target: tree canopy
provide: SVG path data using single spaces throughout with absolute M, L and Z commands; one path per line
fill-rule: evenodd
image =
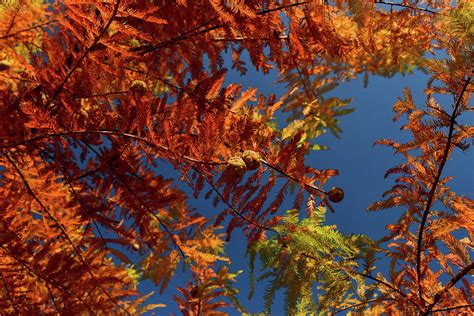
M 245 314 L 247 308 L 238 302 L 238 274 L 249 273 L 253 283 L 268 281 L 262 313 L 270 313 L 276 291 L 285 288 L 285 312 L 290 315 L 354 313 L 425 315 L 436 312 L 459 314 L 474 312 L 473 287 L 468 278 L 473 272 L 474 201 L 464 192 L 455 193 L 448 185 L 453 178 L 443 172 L 454 151 L 467 151 L 473 139 L 474 127 L 464 122 L 472 92 L 474 28 L 474 5 L 471 1 L 425 0 L 384 1 L 374 0 L 298 1 L 240 0 L 84 0 L 78 1 L 4 0 L 0 1 L 0 309 L 6 314 L 142 314 L 162 307 L 161 302 L 147 299 L 153 294 L 137 291 L 138 283 L 151 279 L 161 294 L 174 276 L 184 270 L 192 272 L 188 282 L 175 290 L 175 299 L 183 315 L 220 315 L 232 310 Z M 340 137 L 339 117 L 351 113 L 350 100 L 328 95 L 340 84 L 362 75 L 366 86 L 371 76 L 409 74 L 418 69 L 428 74 L 424 104 L 416 104 L 408 88 L 393 106 L 394 116 L 412 136 L 406 143 L 381 138 L 377 143 L 391 147 L 403 160 L 384 175 L 397 175 L 393 187 L 367 209 L 371 211 L 400 207 L 404 210 L 398 222 L 387 225 L 387 236 L 377 241 L 363 235 L 341 233 L 335 225 L 326 224 L 326 211 L 337 212 L 337 205 L 344 197 L 344 189 L 325 184 L 338 173 L 336 169 L 322 169 L 304 162 L 312 151 L 324 149 L 317 139 L 328 132 Z M 287 85 L 284 95 L 276 97 L 226 80 L 229 71 L 238 71 L 244 81 L 249 67 L 264 74 L 278 73 L 279 81 Z M 235 230 L 245 234 L 250 268 L 233 272 L 225 249 Z M 192 199 L 211 199 L 214 210 L 192 209 L 188 203 Z M 377 270 L 377 259 L 389 257 L 390 269 L 388 276 Z M 170 165 L 177 177 L 169 180 L 163 164 Z

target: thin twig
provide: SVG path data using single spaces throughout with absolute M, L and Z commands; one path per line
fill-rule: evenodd
M 472 308 L 474 307 L 474 304 L 464 304 L 466 305 L 461 305 L 445 308 L 433 310 L 429 313 L 432 313 L 448 311 L 457 309 Z
M 21 315 L 20 314 L 18 310 L 15 303 L 14 302 L 7 285 L 3 275 L 4 274 L 0 272 L 0 276 L 2 280 L 3 285 L 7 295 L 9 301 L 17 315 Z
M 45 283 L 45 285 L 50 295 L 53 305 L 58 313 L 58 315 L 61 315 L 62 314 L 56 301 L 52 291 L 48 284 L 49 283 Z
M 356 272 L 358 274 L 374 281 L 389 288 L 403 297 L 413 305 L 421 311 L 422 311 L 421 305 L 420 307 L 419 304 L 400 290 L 392 285 L 384 281 L 372 276 L 368 274 Z
M 286 40 L 289 51 L 290 56 L 292 63 L 293 63 L 296 70 L 299 78 L 303 86 L 308 102 L 312 102 L 311 101 L 313 98 L 311 96 L 312 94 L 315 100 L 317 97 L 314 91 L 310 91 L 310 87 L 307 86 L 307 81 L 294 57 L 292 47 L 289 36 L 287 36 Z
M 17 142 L 7 144 L 3 145 L 0 145 L 0 149 L 10 148 L 35 142 L 46 138 L 57 137 L 92 134 L 107 135 L 112 135 L 124 137 L 140 141 L 145 143 L 150 146 L 172 153 L 175 153 L 165 146 L 157 144 L 150 140 L 133 134 L 118 131 L 110 130 L 99 130 L 95 131 L 70 131 L 38 135 L 28 139 Z M 214 165 L 221 165 L 226 164 L 226 162 L 216 161 L 204 161 L 193 158 L 185 155 L 181 155 L 181 158 L 194 163 Z
M 154 45 L 145 45 L 140 47 L 129 49 L 132 51 L 138 52 L 144 54 L 146 54 L 166 46 L 170 45 L 174 45 L 182 41 L 187 40 L 197 35 L 204 34 L 217 29 L 221 28 L 225 26 L 224 24 L 220 24 L 207 28 L 200 30 L 203 27 L 211 23 L 219 18 L 219 16 L 214 16 L 214 17 L 195 27 L 194 27 L 180 35 L 170 39 L 166 40 Z M 272 12 L 279 11 L 296 6 L 298 6 L 309 3 L 304 1 L 276 7 L 271 9 L 264 10 L 256 13 L 256 15 L 264 15 L 268 14 Z
M 18 5 L 15 9 L 15 13 L 14 13 L 12 18 L 6 31 L 5 36 L 9 36 L 8 35 L 13 27 L 13 26 L 18 15 L 23 4 L 23 0 L 21 0 L 18 4 Z
M 308 4 L 308 2 L 307 1 L 303 1 L 301 2 L 297 2 L 286 5 L 284 5 L 270 9 L 264 10 L 257 13 L 257 15 L 263 15 L 276 11 L 280 11 L 284 9 L 290 8 L 295 6 L 299 6 L 304 4 Z
M 338 310 L 333 313 L 335 314 L 351 309 L 366 305 L 375 302 L 392 301 L 396 300 L 392 298 L 374 298 L 376 299 L 372 299 L 361 302 L 360 303 L 354 304 Z
M 188 39 L 193 36 L 205 33 L 218 28 L 222 27 L 221 25 L 215 26 L 203 30 L 197 31 L 207 25 L 218 19 L 218 16 L 215 16 L 210 19 L 196 26 L 173 38 L 166 40 L 162 41 L 155 45 L 145 45 L 138 47 L 129 49 L 133 52 L 138 52 L 142 54 L 146 54 L 153 51 L 161 48 L 170 44 L 175 44 L 178 42 Z
M 106 163 L 106 164 L 116 177 L 120 180 L 127 190 L 140 204 L 152 217 L 156 219 L 161 226 L 162 226 L 166 233 L 169 237 L 172 243 L 178 250 L 183 259 L 183 265 L 187 256 L 184 251 L 174 238 L 175 234 L 171 231 L 161 218 L 154 213 L 143 200 L 128 184 L 111 164 L 103 158 L 101 154 L 95 150 L 92 146 L 84 142 L 83 142 L 86 146 L 94 152 L 102 161 Z
M 0 248 L 4 250 L 7 254 L 25 268 L 42 282 L 44 282 L 49 290 L 48 283 L 58 289 L 62 289 L 63 291 L 68 292 L 74 295 L 92 314 L 92 315 L 96 315 L 97 313 L 92 309 L 90 305 L 81 298 L 81 296 L 76 293 L 62 284 L 54 282 L 50 280 L 48 280 L 43 276 L 39 273 L 35 271 L 26 263 L 8 250 L 5 246 L 1 245 L 0 244 Z M 49 291 L 50 295 L 51 295 L 51 291 Z M 51 299 L 54 301 L 54 298 Z M 89 296 L 91 296 L 89 292 Z
M 415 306 L 418 310 L 422 311 L 422 309 L 417 303 L 417 302 L 412 299 L 400 290 L 392 285 L 384 281 L 372 276 L 371 275 L 355 271 L 353 271 L 357 274 L 374 281 L 388 288 L 397 293 L 404 298 L 410 303 Z M 300 253 L 302 254 L 306 257 L 307 257 L 316 261 L 318 261 L 318 259 L 313 256 L 306 253 Z
M 125 94 L 129 92 L 129 90 L 124 90 L 126 91 L 117 91 L 105 93 L 92 95 L 82 96 L 73 96 L 72 99 L 83 99 L 99 97 L 111 95 L 118 94 Z
M 257 227 L 265 230 L 270 231 L 276 232 L 273 228 L 265 226 L 253 221 L 253 220 L 249 219 L 239 211 L 232 206 L 224 197 L 221 192 L 217 189 L 215 185 L 204 176 L 200 171 L 193 167 L 193 169 L 201 175 L 216 193 L 220 199 L 232 212 L 233 213 L 246 222 Z
M 21 33 L 29 31 L 34 29 L 43 27 L 52 23 L 55 23 L 59 21 L 56 19 L 39 24 L 35 25 L 34 25 L 28 28 L 20 30 L 16 32 L 2 36 L 0 36 L 0 40 L 15 36 Z
M 70 192 L 74 195 L 83 211 L 89 218 L 93 223 L 98 232 L 99 236 L 103 243 L 103 247 L 107 250 L 109 250 L 107 243 L 107 241 L 105 240 L 100 228 L 92 215 L 87 210 L 85 206 L 83 205 L 82 200 L 72 183 L 73 180 L 68 177 L 70 176 L 67 176 L 66 171 L 63 167 L 52 155 L 45 151 L 44 152 L 56 165 L 59 171 L 63 176 L 63 177 L 70 189 Z M 83 238 L 87 230 L 84 230 L 84 233 L 82 237 Z M 79 243 L 82 243 L 82 238 L 81 240 Z
M 327 192 L 322 189 L 310 184 L 305 183 L 298 179 L 293 176 L 290 175 L 281 169 L 276 166 L 271 164 L 265 160 L 264 159 L 260 159 L 261 162 L 265 165 L 278 172 L 288 178 L 296 182 L 312 189 L 320 192 L 324 194 L 327 194 Z
M 251 37 L 243 36 L 239 36 L 237 37 L 230 38 L 224 37 L 217 37 L 213 39 L 213 41 L 220 42 L 220 41 L 224 42 L 235 41 L 244 41 L 249 40 L 256 41 L 258 40 L 267 41 L 271 39 L 267 37 Z M 289 37 L 286 35 L 279 35 L 278 38 L 282 40 L 285 40 Z
M 415 6 L 411 6 L 407 4 L 391 2 L 392 1 L 376 0 L 375 3 L 378 4 L 383 4 L 393 6 L 402 7 L 408 9 L 414 10 L 421 11 L 433 14 L 440 14 L 439 12 L 433 11 L 426 8 L 420 8 Z

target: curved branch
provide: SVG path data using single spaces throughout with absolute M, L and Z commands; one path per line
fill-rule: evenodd
M 50 295 L 53 305 L 55 308 L 55 309 L 60 316 L 61 313 L 58 306 L 55 298 L 51 289 L 48 284 L 49 283 L 45 283 L 45 285 Z
M 5 35 L 6 37 L 9 34 L 14 25 L 15 21 L 15 20 L 17 17 L 23 4 L 23 1 L 20 1 L 15 9 L 15 13 L 14 13 L 12 18 L 10 22 L 6 32 Z
M 69 187 L 70 191 L 74 196 L 77 200 L 79 205 L 83 210 L 84 212 L 89 218 L 93 223 L 98 233 L 100 239 L 102 240 L 104 249 L 109 250 L 107 243 L 96 221 L 92 215 L 87 211 L 86 207 L 82 204 L 82 199 L 79 195 L 79 194 L 74 187 L 72 183 L 74 179 L 70 179 L 66 171 L 62 165 L 50 154 L 48 152 L 44 152 L 54 163 L 61 174 L 62 174 L 64 179 Z M 84 231 L 83 238 L 86 231 L 85 229 Z M 82 238 L 79 243 L 79 245 L 82 241 Z
M 220 24 L 209 27 L 205 29 L 199 30 L 203 27 L 211 23 L 220 17 L 217 15 L 212 18 L 195 27 L 194 27 L 180 35 L 170 39 L 162 41 L 157 44 L 153 45 L 147 45 L 135 48 L 130 49 L 130 51 L 138 52 L 142 54 L 146 54 L 166 46 L 170 45 L 174 45 L 180 42 L 191 38 L 197 35 L 204 34 L 217 29 L 221 28 L 225 26 L 224 24 Z M 306 4 L 309 2 L 303 1 L 279 6 L 274 8 L 261 11 L 256 13 L 256 15 L 264 15 L 272 12 L 279 11 L 296 6 Z
M 69 136 L 91 134 L 108 135 L 112 135 L 124 137 L 143 142 L 150 146 L 173 153 L 169 148 L 163 145 L 159 145 L 146 138 L 132 134 L 118 131 L 108 130 L 98 130 L 96 131 L 70 131 L 53 133 L 38 135 L 28 139 L 3 145 L 0 145 L 0 149 L 5 149 L 33 143 L 46 138 L 55 137 Z M 225 165 L 227 162 L 219 161 L 203 161 L 188 156 L 182 155 L 181 157 L 187 161 L 200 164 L 217 165 Z M 284 176 L 298 183 L 301 183 L 301 181 L 263 159 L 260 159 L 261 162 Z M 320 188 L 310 184 L 303 183 L 304 186 L 327 195 L 327 192 Z
M 415 301 L 400 290 L 387 282 L 384 281 L 372 276 L 371 275 L 355 271 L 353 272 L 355 273 L 362 276 L 366 278 L 374 281 L 392 290 L 392 291 L 397 293 L 404 298 L 410 303 L 414 306 L 420 311 L 422 311 L 422 309 L 416 301 Z M 312 259 L 316 261 L 318 261 L 318 259 L 313 256 L 309 255 L 305 253 L 300 253 L 302 254 L 306 257 Z M 349 308 L 355 307 L 356 306 L 352 306 L 345 309 L 339 311 L 341 311 L 345 310 Z M 389 299 L 385 299 L 383 300 L 387 300 Z
M 118 91 L 110 92 L 106 93 L 98 94 L 83 96 L 73 96 L 72 99 L 83 99 L 94 98 L 99 97 L 112 95 L 119 94 L 125 94 L 129 92 L 129 90 L 124 90 L 126 91 Z

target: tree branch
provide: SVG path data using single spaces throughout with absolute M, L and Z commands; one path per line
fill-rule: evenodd
M 92 95 L 82 96 L 73 96 L 72 99 L 83 99 L 99 97 L 112 95 L 117 94 L 125 94 L 129 92 L 129 90 L 125 90 L 127 91 L 117 91 L 105 93 Z
M 307 1 L 303 1 L 301 2 L 297 2 L 286 5 L 279 6 L 274 8 L 261 11 L 256 14 L 259 15 L 264 15 L 272 12 L 279 11 L 296 6 L 299 6 L 304 4 L 308 4 L 308 2 Z
M 79 58 L 74 63 L 64 78 L 61 82 L 56 88 L 49 100 L 48 99 L 44 107 L 47 109 L 59 94 L 62 90 L 64 86 L 69 79 L 84 59 L 97 44 L 104 35 L 107 30 L 115 18 L 118 12 L 118 10 L 121 0 L 117 0 L 115 4 L 114 9 L 111 16 L 109 20 L 99 35 L 95 38 L 93 42 Z
M 31 138 L 17 142 L 11 143 L 4 145 L 0 145 L 0 149 L 5 149 L 19 146 L 38 141 L 46 138 L 55 137 L 69 136 L 90 134 L 109 135 L 114 135 L 129 138 L 143 142 L 152 147 L 173 153 L 167 146 L 157 144 L 148 139 L 132 134 L 110 130 L 100 130 L 96 131 L 70 131 L 46 134 L 35 136 Z M 278 172 L 284 176 L 306 187 L 320 192 L 327 195 L 327 192 L 320 188 L 310 184 L 305 183 L 294 177 L 263 159 L 259 159 L 262 163 Z M 217 165 L 224 165 L 227 163 L 223 161 L 203 161 L 188 156 L 182 155 L 181 157 L 187 161 L 200 164 Z
M 233 213 L 246 222 L 257 227 L 265 230 L 270 231 L 276 232 L 273 228 L 265 226 L 253 221 L 253 220 L 249 219 L 239 211 L 234 208 L 224 197 L 211 181 L 209 181 L 200 171 L 193 167 L 193 169 L 201 175 L 216 193 L 222 202 L 227 205 L 227 206 L 232 212 Z
M 68 292 L 74 295 L 92 314 L 92 315 L 96 315 L 97 313 L 92 309 L 90 305 L 81 298 L 81 296 L 76 293 L 63 285 L 55 282 L 54 283 L 50 280 L 48 280 L 39 273 L 34 270 L 25 262 L 21 259 L 14 255 L 6 248 L 2 245 L 0 245 L 0 248 L 4 250 L 7 254 L 9 256 L 12 258 L 22 266 L 25 268 L 32 274 L 40 280 L 40 281 L 45 283 L 49 293 L 50 293 L 51 296 L 52 294 L 47 285 L 48 283 L 57 288 L 57 289 L 61 289 L 66 292 Z M 53 296 L 52 301 L 54 301 L 54 297 Z M 91 296 L 89 292 L 89 296 Z
M 375 302 L 392 301 L 396 300 L 395 299 L 389 298 L 377 298 L 368 300 L 355 304 L 354 304 L 338 310 L 334 312 L 334 314 L 338 314 L 339 313 L 350 309 L 359 307 L 365 305 Z
M 392 291 L 397 293 L 404 298 L 410 303 L 414 306 L 420 311 L 422 311 L 422 309 L 416 301 L 409 297 L 404 293 L 403 292 L 392 285 L 384 281 L 372 276 L 371 275 L 355 271 L 353 272 L 357 274 L 363 276 L 368 279 L 372 280 L 392 290 Z M 318 259 L 312 256 L 305 253 L 301 253 L 306 257 L 307 257 L 316 261 L 318 261 Z M 345 309 L 351 308 L 356 306 L 352 306 Z M 344 308 L 343 310 L 339 310 L 341 311 L 345 310 Z M 386 300 L 390 300 L 388 299 L 383 299 Z
M 452 287 L 461 279 L 466 275 L 472 270 L 474 269 L 474 261 L 468 265 L 461 270 L 443 287 L 438 293 L 434 295 L 434 299 L 432 303 L 428 306 L 424 314 L 425 315 L 427 315 L 432 309 L 440 300 L 442 295 L 445 293 Z
M 13 27 L 15 20 L 19 13 L 22 5 L 23 5 L 23 0 L 20 0 L 17 7 L 15 9 L 15 13 L 14 13 L 12 18 L 6 31 L 5 36 L 9 36 L 8 35 Z
M 17 35 L 21 33 L 29 31 L 34 29 L 43 27 L 52 23 L 58 22 L 57 18 L 40 24 L 34 25 L 28 28 L 20 30 L 16 32 L 2 36 L 0 36 L 0 40 L 5 39 L 16 36 Z
M 433 310 L 429 313 L 433 313 L 447 311 L 458 309 L 469 308 L 473 308 L 474 306 L 474 304 L 464 304 L 466 305 L 461 305 L 445 308 Z
M 14 302 L 7 285 L 3 275 L 4 274 L 0 272 L 0 276 L 9 301 L 17 315 L 21 315 L 20 314 L 15 303 Z
M 87 269 L 88 274 L 94 279 L 96 278 L 92 271 L 90 267 L 85 260 L 80 251 L 76 246 L 67 232 L 65 228 L 55 216 L 51 212 L 37 196 L 33 191 L 31 187 L 20 169 L 10 156 L 6 153 L 3 154 L 14 168 L 21 179 L 29 195 L 39 204 L 42 209 L 54 222 L 58 227 L 61 233 L 72 247 L 74 252 L 78 257 L 81 262 Z M 99 284 L 98 286 L 101 290 L 107 297 L 110 301 L 120 309 L 129 314 L 128 311 L 118 304 L 103 287 Z
M 450 123 L 448 133 L 446 144 L 438 170 L 435 180 L 430 190 L 424 211 L 422 217 L 418 234 L 417 246 L 416 251 L 416 268 L 417 274 L 418 294 L 423 303 L 424 301 L 422 296 L 421 281 L 421 257 L 423 241 L 423 237 L 425 227 L 432 203 L 434 202 L 434 196 L 442 173 L 448 157 L 452 141 L 455 123 L 459 106 L 460 106 L 463 96 L 469 84 L 471 77 L 468 77 L 465 81 L 457 100 L 455 103 L 450 119 Z
M 28 139 L 17 142 L 11 143 L 4 145 L 0 145 L 0 149 L 6 149 L 23 145 L 41 140 L 46 138 L 57 137 L 92 134 L 107 135 L 112 135 L 124 137 L 143 142 L 150 146 L 166 151 L 173 153 L 169 148 L 163 145 L 159 145 L 148 139 L 132 134 L 118 131 L 108 130 L 99 130 L 97 131 L 70 131 L 38 135 Z M 221 165 L 226 164 L 226 162 L 216 161 L 204 161 L 183 155 L 180 156 L 186 160 L 194 163 L 214 165 Z
M 88 212 L 86 208 L 83 204 L 82 199 L 79 194 L 74 187 L 72 183 L 75 179 L 70 179 L 67 173 L 62 164 L 59 163 L 52 155 L 45 151 L 44 152 L 54 163 L 59 171 L 63 176 L 64 179 L 69 187 L 70 191 L 75 197 L 80 207 L 93 223 L 99 235 L 99 236 L 103 243 L 103 247 L 108 251 L 109 249 L 106 241 L 96 221 L 92 215 Z M 87 230 L 84 230 L 83 238 Z M 81 240 L 79 244 L 83 241 Z
M 372 276 L 368 274 L 356 272 L 358 274 L 374 281 L 389 288 L 403 297 L 413 305 L 419 310 L 422 311 L 422 309 L 416 301 L 409 297 L 404 293 L 403 292 L 392 285 L 384 281 Z
M 433 14 L 440 14 L 439 12 L 433 11 L 426 8 L 420 8 L 415 6 L 411 6 L 406 4 L 401 3 L 397 3 L 389 1 L 379 0 L 375 0 L 376 5 L 377 4 L 381 4 L 390 5 L 391 7 L 395 6 L 397 7 L 401 7 L 414 10 L 421 11 Z
M 276 166 L 275 166 L 271 164 L 265 160 L 264 159 L 260 159 L 261 162 L 267 166 L 281 174 L 290 179 L 300 184 L 301 184 L 301 181 L 293 176 L 290 175 Z M 307 184 L 303 182 L 302 184 L 307 187 L 320 192 L 324 194 L 327 194 L 327 192 L 320 188 L 310 184 Z
M 189 39 L 197 35 L 204 34 L 217 29 L 221 28 L 225 26 L 224 24 L 220 24 L 204 29 L 198 30 L 218 19 L 220 17 L 217 15 L 212 18 L 195 27 L 194 27 L 180 35 L 170 39 L 166 40 L 154 45 L 146 45 L 139 47 L 130 49 L 130 51 L 138 52 L 142 54 L 145 54 L 169 45 L 174 45 L 181 41 Z M 303 1 L 277 7 L 270 9 L 264 10 L 256 13 L 256 15 L 263 15 L 268 14 L 272 12 L 279 11 L 296 6 L 306 4 L 309 2 Z

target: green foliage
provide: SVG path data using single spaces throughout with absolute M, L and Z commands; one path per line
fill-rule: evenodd
M 125 270 L 128 273 L 129 277 L 133 280 L 133 284 L 136 286 L 137 286 L 142 276 L 142 273 L 136 269 L 136 267 L 132 264 L 127 264 Z
M 365 283 L 363 278 L 354 270 L 360 266 L 360 259 L 366 259 L 364 264 L 366 272 L 373 269 L 375 245 L 366 235 L 345 235 L 338 231 L 334 225 L 324 225 L 326 209 L 322 207 L 316 207 L 307 219 L 299 220 L 297 210 L 288 211 L 281 224 L 275 227 L 276 235 L 268 239 L 257 243 L 251 247 L 249 254 L 251 261 L 251 271 L 257 255 L 262 262 L 262 274 L 257 280 L 269 280 L 264 296 L 265 304 L 265 312 L 270 313 L 275 293 L 280 289 L 285 289 L 285 305 L 286 313 L 290 315 L 312 313 L 320 313 L 325 314 L 338 308 L 360 302 L 357 297 L 366 299 L 366 293 L 369 288 Z
M 458 38 L 463 40 L 471 46 L 474 44 L 474 4 L 471 0 L 459 1 L 458 7 L 451 10 L 448 15 L 442 17 L 442 22 L 444 22 L 444 30 L 449 33 L 453 37 Z

